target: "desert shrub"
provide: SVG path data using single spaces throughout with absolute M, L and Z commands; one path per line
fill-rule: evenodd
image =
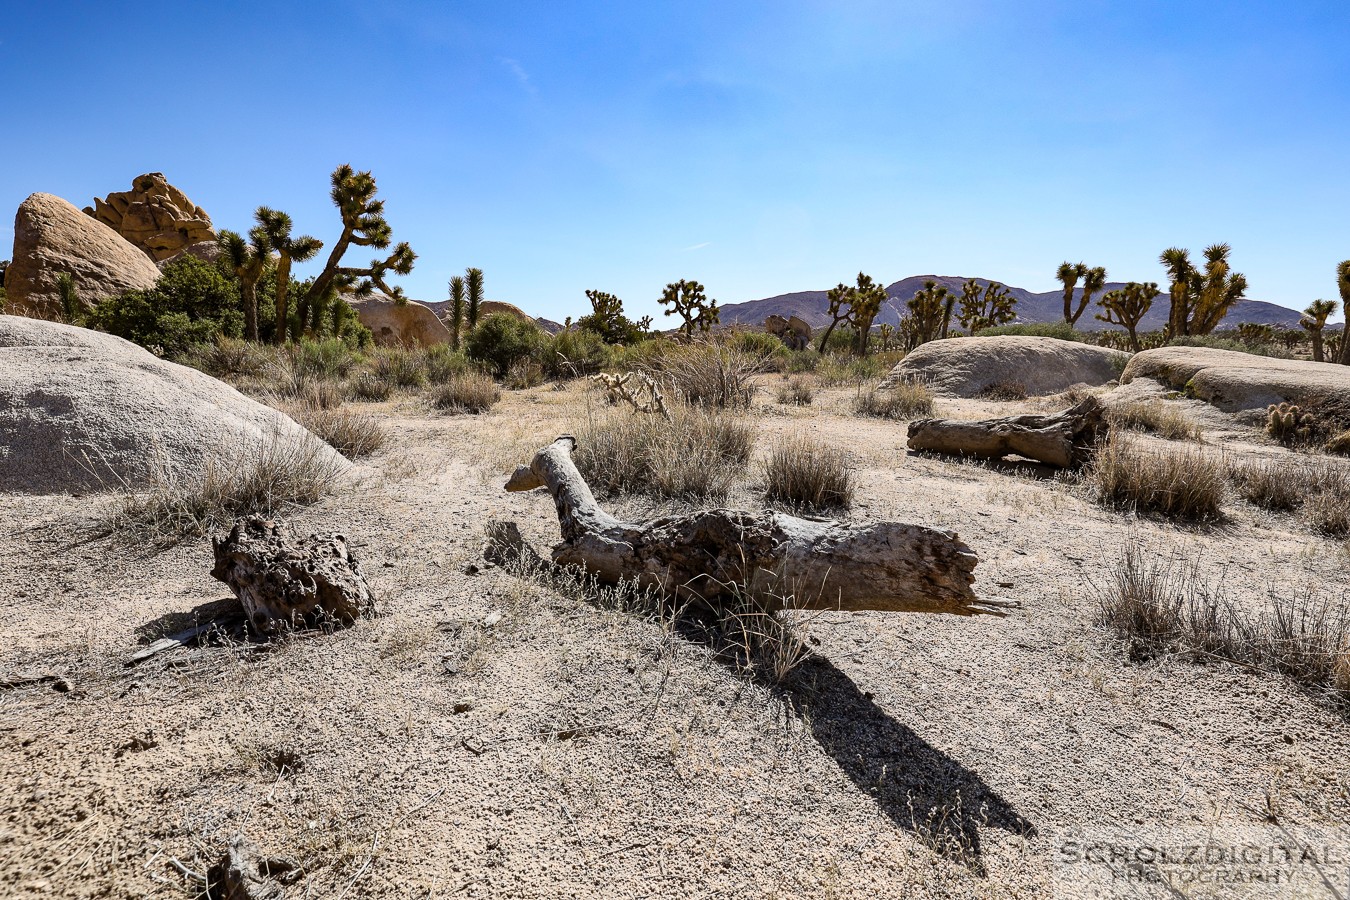
M 360 373 L 348 383 L 348 392 L 351 399 L 367 402 L 381 402 L 389 399 L 393 391 L 393 385 L 388 381 L 369 371 Z
M 685 346 L 666 337 L 659 336 L 647 339 L 634 344 L 613 348 L 612 366 L 621 371 L 639 371 L 649 373 L 659 370 L 661 362 L 666 356 L 681 349 Z
M 799 376 L 794 376 L 784 381 L 778 388 L 777 399 L 780 404 L 804 406 L 812 403 L 814 396 L 814 389 L 811 382 L 807 379 Z
M 1325 447 L 1328 452 L 1343 455 L 1350 455 L 1350 430 L 1346 430 L 1338 433 L 1329 438 Z
M 369 372 L 376 378 L 386 383 L 392 388 L 416 388 L 424 384 L 426 379 L 426 369 L 422 350 L 399 347 L 378 347 L 368 357 Z
M 840 354 L 833 354 L 824 357 L 816 370 L 817 377 L 825 386 L 858 385 L 879 378 L 889 370 L 884 360 L 877 356 L 853 357 Z
M 1131 659 L 1147 659 L 1162 655 L 1189 657 L 1197 661 L 1228 660 L 1249 668 L 1282 674 L 1339 702 L 1350 701 L 1350 621 L 1345 600 L 1301 595 L 1274 598 L 1268 609 L 1252 613 L 1226 599 L 1219 587 L 1203 582 L 1196 567 L 1175 557 L 1162 557 L 1130 545 L 1116 565 L 1108 583 L 1098 589 L 1099 622 L 1117 633 Z
M 379 450 L 386 442 L 387 434 L 377 419 L 372 416 L 337 407 L 316 406 L 309 403 L 302 403 L 287 410 L 293 419 L 344 456 L 353 460 L 370 455 Z
M 455 413 L 470 413 L 475 414 L 486 412 L 500 400 L 502 392 L 494 380 L 485 374 L 477 371 L 469 370 L 452 377 L 444 383 L 431 389 L 429 397 L 432 406 L 438 410 Z
M 1227 350 L 1274 358 L 1289 359 L 1292 355 L 1288 348 L 1281 343 L 1273 341 L 1267 343 L 1241 340 L 1236 338 L 1236 334 L 1231 332 L 1226 336 L 1222 334 L 1179 336 L 1166 341 L 1165 346 L 1199 347 Z
M 536 359 L 527 357 L 519 359 L 512 363 L 504 379 L 504 386 L 511 390 L 522 390 L 537 386 L 545 381 L 545 375 L 543 367 Z
M 980 337 L 1009 335 L 1018 336 L 1048 337 L 1081 342 L 1091 342 L 1093 338 L 1092 332 L 1080 332 L 1066 322 L 1058 321 L 1050 323 L 1030 323 L 1003 325 L 978 330 L 974 335 Z
M 1287 460 L 1265 460 L 1237 462 L 1229 466 L 1228 475 L 1240 496 L 1257 506 L 1276 511 L 1300 510 L 1304 522 L 1314 530 L 1336 538 L 1350 536 L 1350 468 L 1330 460 L 1296 458 Z
M 931 391 L 925 383 L 912 380 L 901 380 L 884 389 L 860 390 L 854 400 L 853 407 L 856 414 L 898 420 L 907 420 L 933 415 L 934 399 Z
M 112 530 L 125 530 L 170 539 L 198 536 L 229 526 L 238 518 L 254 514 L 273 516 L 295 506 L 312 504 L 332 492 L 342 473 L 341 461 L 318 439 L 310 435 L 300 440 L 273 436 L 254 451 L 242 453 L 228 461 L 209 461 L 196 475 L 184 475 L 174 470 L 163 457 L 157 462 L 144 489 L 125 488 L 107 523 Z
M 1189 448 L 1147 448 L 1122 435 L 1114 435 L 1101 447 L 1087 470 L 1087 479 L 1100 503 L 1107 507 L 1131 510 L 1185 521 L 1210 521 L 1220 518 L 1225 489 L 1224 467 L 1200 450 Z
M 465 355 L 471 360 L 482 363 L 498 378 L 505 378 L 513 363 L 536 353 L 544 339 L 544 335 L 537 325 L 504 313 L 494 313 L 481 321 L 467 336 L 464 343 Z
M 572 328 L 542 340 L 538 356 L 544 372 L 549 378 L 572 378 L 593 375 L 611 368 L 614 351 L 595 331 L 578 328 Z
M 1309 486 L 1305 479 L 1288 465 L 1272 461 L 1262 460 L 1258 461 L 1244 461 L 1230 464 L 1228 474 L 1238 493 L 1243 499 L 1261 508 L 1277 511 L 1290 511 L 1299 508 L 1307 495 Z
M 131 291 L 102 300 L 89 311 L 83 324 L 121 337 L 170 357 L 181 355 L 192 345 L 213 342 L 219 336 L 238 337 L 242 334 L 243 320 L 237 285 L 213 265 L 190 256 L 185 256 L 165 267 L 154 288 L 142 291 Z
M 301 377 L 328 380 L 342 380 L 361 362 L 361 356 L 339 338 L 327 338 L 319 340 L 304 340 L 290 347 L 292 369 Z
M 842 356 L 852 355 L 857 343 L 857 332 L 852 328 L 847 326 L 833 330 L 827 339 L 824 347 L 821 349 L 817 338 L 814 345 L 825 355 Z
M 815 372 L 823 357 L 812 348 L 790 352 L 785 362 L 783 371 L 793 374 L 802 374 Z
M 447 344 L 441 344 L 426 348 L 422 353 L 421 361 L 427 382 L 434 385 L 443 384 L 468 370 L 470 365 L 463 353 L 454 349 Z
M 215 341 L 190 345 L 174 360 L 217 378 L 225 378 L 264 375 L 275 362 L 278 352 L 269 346 L 252 343 L 238 338 L 220 336 Z
M 666 385 L 689 405 L 729 409 L 749 407 L 756 389 L 751 379 L 763 370 L 761 362 L 732 348 L 706 341 L 689 345 L 677 346 L 653 360 L 647 374 Z
M 851 506 L 855 491 L 853 471 L 844 452 L 803 435 L 794 435 L 781 441 L 772 448 L 762 467 L 766 499 L 795 507 L 811 509 L 846 508 Z
M 1016 381 L 1002 381 L 985 386 L 976 396 L 980 399 L 998 402 L 1009 402 L 1022 401 L 1028 399 L 1028 393 L 1024 384 Z
M 1116 405 L 1109 409 L 1107 419 L 1112 426 L 1150 432 L 1169 440 L 1183 440 L 1200 441 L 1201 429 L 1183 411 L 1161 400 L 1155 399 L 1146 401 L 1137 401 Z
M 670 422 L 658 416 L 623 411 L 581 429 L 574 461 L 592 488 L 605 495 L 644 494 L 655 497 L 698 500 L 725 498 L 745 468 L 754 446 L 754 425 L 718 411 L 676 407 Z
M 728 346 L 750 358 L 759 360 L 762 371 L 779 372 L 785 369 L 791 353 L 779 337 L 762 331 L 738 331 L 732 333 L 726 341 Z

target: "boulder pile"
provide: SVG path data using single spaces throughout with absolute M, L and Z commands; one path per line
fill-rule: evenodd
M 136 176 L 130 191 L 110 193 L 105 199 L 95 199 L 93 206 L 83 209 L 86 214 L 108 226 L 158 263 L 176 255 L 195 244 L 215 242 L 217 236 L 209 216 L 179 189 L 168 182 L 164 175 L 156 172 Z

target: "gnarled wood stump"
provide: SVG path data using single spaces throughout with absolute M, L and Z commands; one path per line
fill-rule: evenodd
M 252 516 L 238 521 L 223 540 L 212 537 L 215 564 L 210 574 L 230 586 L 241 602 L 252 627 L 263 634 L 306 623 L 330 621 L 347 624 L 374 611 L 375 600 L 356 557 L 349 550 L 343 534 L 312 534 L 297 542 L 286 523 Z
M 1094 397 L 1088 397 L 1071 408 L 1053 415 L 1022 415 L 979 421 L 966 421 L 931 419 L 914 421 L 908 427 L 908 447 L 912 449 L 989 459 L 998 459 L 1014 454 L 1062 468 L 1077 468 L 1086 463 L 1109 430 L 1102 404 Z
M 978 558 L 953 532 L 890 522 L 853 526 L 831 521 L 804 519 L 780 513 L 712 509 L 640 523 L 623 523 L 602 510 L 572 460 L 575 438 L 564 435 L 537 453 L 529 466 L 521 466 L 505 486 L 509 492 L 546 487 L 554 498 L 563 539 L 551 552 L 555 564 L 581 567 L 607 585 L 626 579 L 680 598 L 716 603 L 750 597 L 768 605 L 810 609 L 866 610 L 1003 615 L 1010 602 L 977 599 L 971 587 Z

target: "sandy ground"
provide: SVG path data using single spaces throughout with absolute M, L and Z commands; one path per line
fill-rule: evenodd
M 1350 735 L 1345 718 L 1277 676 L 1173 660 L 1133 665 L 1094 620 L 1097 591 L 1128 544 L 1185 555 L 1241 602 L 1261 603 L 1268 590 L 1343 590 L 1350 565 L 1345 547 L 1233 500 L 1224 525 L 1189 529 L 1101 510 L 1072 484 L 978 466 L 905 455 L 903 424 L 851 416 L 848 389 L 825 390 L 805 409 L 779 407 L 763 392 L 754 411 L 760 453 L 778 437 L 800 429 L 848 449 L 861 486 L 852 519 L 912 521 L 956 530 L 980 556 L 976 592 L 1023 603 L 1008 619 L 825 613 L 803 624 L 815 653 L 786 688 L 753 680 L 668 623 L 599 607 L 480 563 L 483 523 L 513 517 L 538 547 L 556 541 L 557 523 L 547 494 L 503 494 L 503 476 L 540 446 L 600 411 L 598 400 L 579 386 L 512 392 L 485 417 L 431 415 L 413 398 L 365 407 L 386 419 L 392 440 L 338 495 L 293 516 L 299 528 L 342 531 L 353 539 L 379 597 L 382 615 L 335 634 L 299 634 L 267 645 L 181 648 L 127 668 L 134 649 L 229 594 L 209 577 L 210 544 L 194 540 L 163 551 L 94 535 L 107 498 L 0 496 L 0 676 L 64 674 L 72 691 L 41 684 L 0 692 L 0 893 L 7 897 L 194 896 L 194 882 L 237 831 L 305 867 L 288 897 L 1053 897 L 1055 844 L 1069 826 L 1340 825 L 1350 819 Z M 1209 453 L 1283 453 L 1217 415 L 1203 412 Z M 940 400 L 938 414 L 974 418 L 1037 405 Z M 758 503 L 752 470 L 733 503 Z M 630 514 L 655 506 L 627 500 Z

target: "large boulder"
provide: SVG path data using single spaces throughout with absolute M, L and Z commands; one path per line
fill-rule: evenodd
M 100 300 L 130 290 L 153 288 L 160 272 L 148 256 L 107 227 L 91 219 L 67 201 L 47 193 L 33 193 L 20 206 L 15 217 L 13 257 L 4 278 L 8 313 L 56 320 L 64 314 L 56 281 L 61 273 L 70 273 L 81 303 L 89 308 Z
M 976 397 L 996 387 L 1019 385 L 1030 395 L 1047 395 L 1062 392 L 1076 385 L 1100 386 L 1114 380 L 1125 366 L 1130 356 L 1120 351 L 1077 342 L 1045 337 L 1013 336 L 955 338 L 929 342 L 908 354 L 880 384 L 883 389 L 901 380 L 917 380 L 927 383 L 935 394 L 957 397 Z
M 132 190 L 112 193 L 102 199 L 96 198 L 92 207 L 85 207 L 85 213 L 108 226 L 157 262 L 168 259 L 194 244 L 206 242 L 214 243 L 217 237 L 210 218 L 203 209 L 195 204 L 179 189 L 169 183 L 163 173 L 142 174 L 133 179 Z
M 1264 357 L 1241 352 L 1207 348 L 1176 346 L 1143 351 L 1132 358 L 1121 376 L 1122 384 L 1141 378 L 1149 378 L 1211 404 L 1225 412 L 1236 413 L 1265 409 L 1268 405 L 1287 401 L 1324 409 L 1333 405 L 1339 413 L 1350 413 L 1350 366 Z
M 51 493 L 140 485 L 160 472 L 190 479 L 215 466 L 218 470 L 239 465 L 261 453 L 297 451 L 316 454 L 320 463 L 340 472 L 349 466 L 339 455 L 285 415 L 245 397 L 227 385 L 196 370 L 164 361 L 120 338 L 87 329 L 21 317 L 0 315 L 0 492 Z
M 374 294 L 364 298 L 353 295 L 345 296 L 363 324 L 372 331 L 376 343 L 383 345 L 418 346 L 423 347 L 449 343 L 453 340 L 450 331 L 429 307 L 411 300 L 401 304 L 382 294 Z

